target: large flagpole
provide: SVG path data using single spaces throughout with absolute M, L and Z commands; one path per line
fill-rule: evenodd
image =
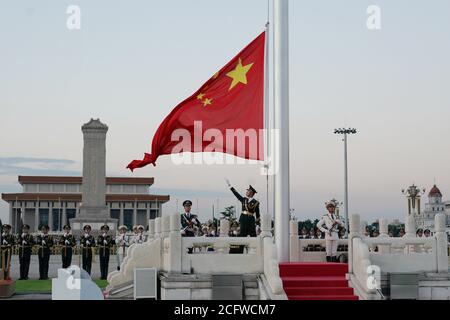
M 275 167 L 277 169 L 275 179 L 275 238 L 279 262 L 289 262 L 289 231 L 290 209 L 289 156 L 289 36 L 288 13 L 288 0 L 274 0 L 274 107 L 275 128 L 279 133 L 276 145 L 274 149 L 276 162 Z

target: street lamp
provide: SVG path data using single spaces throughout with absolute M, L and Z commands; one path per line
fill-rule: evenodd
M 349 230 L 349 216 L 348 211 L 349 213 L 348 196 L 348 159 L 347 136 L 351 134 L 357 134 L 357 130 L 353 128 L 338 128 L 340 129 L 335 129 L 334 134 L 343 135 L 344 135 L 344 140 L 343 138 L 344 144 L 344 195 L 345 213 L 346 235 L 348 234 Z

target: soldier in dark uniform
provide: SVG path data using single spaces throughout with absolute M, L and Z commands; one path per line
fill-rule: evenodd
M 66 225 L 63 227 L 64 233 L 60 238 L 59 241 L 59 245 L 61 246 L 62 250 L 61 249 L 62 263 L 62 268 L 66 269 L 67 268 L 71 266 L 72 261 L 73 249 L 76 245 L 76 240 L 74 236 L 70 233 L 71 229 L 70 225 Z
M 195 228 L 199 228 L 201 231 L 201 224 L 197 217 L 198 216 L 191 213 L 192 203 L 192 201 L 188 200 L 187 200 L 183 202 L 184 211 L 185 211 L 181 216 L 181 233 L 183 237 L 195 237 Z
M 14 246 L 15 242 L 14 236 L 10 233 L 12 228 L 10 224 L 4 224 L 3 227 L 0 251 L 1 271 L 0 280 L 11 280 L 9 275 L 10 271 L 11 260 L 12 248 Z
M 17 244 L 19 247 L 19 252 L 20 272 L 20 276 L 19 280 L 28 280 L 28 276 L 32 251 L 32 249 L 34 242 L 33 236 L 29 232 L 31 226 L 24 224 L 22 228 L 22 232 L 17 238 Z
M 89 274 L 91 274 L 92 260 L 92 250 L 95 246 L 95 238 L 91 235 L 90 234 L 91 230 L 91 226 L 86 224 L 83 228 L 85 234 L 81 237 L 80 242 L 82 250 L 82 268 Z
M 228 185 L 235 196 L 241 202 L 242 206 L 242 213 L 239 220 L 240 224 L 240 232 L 239 237 L 256 237 L 256 225 L 260 223 L 260 202 L 253 198 L 258 192 L 250 185 L 246 192 L 246 197 L 244 197 L 237 192 L 235 188 L 233 188 L 228 180 L 226 180 Z
M 108 224 L 101 227 L 102 234 L 98 236 L 97 241 L 97 245 L 99 248 L 100 267 L 101 277 L 100 279 L 105 280 L 107 279 L 109 262 L 111 246 L 115 245 L 115 241 L 112 236 L 108 235 L 109 228 Z
M 39 280 L 48 280 L 49 261 L 51 252 L 51 248 L 53 245 L 53 237 L 48 234 L 50 228 L 47 224 L 41 227 L 41 234 L 36 237 L 36 243 L 39 247 L 38 252 L 39 266 L 39 270 L 40 276 Z

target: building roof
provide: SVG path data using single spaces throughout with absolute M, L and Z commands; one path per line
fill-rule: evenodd
M 18 180 L 21 185 L 26 184 L 82 184 L 82 177 L 68 176 L 19 176 Z M 154 184 L 154 178 L 144 178 L 112 177 L 106 177 L 106 185 L 148 185 L 150 186 Z
M 82 194 L 50 193 L 14 193 L 10 194 L 2 194 L 2 199 L 5 201 L 53 201 L 72 202 L 70 201 L 81 202 L 82 200 Z M 106 202 L 142 202 L 157 201 L 163 203 L 170 201 L 170 196 L 166 195 L 133 194 L 106 194 Z
M 438 187 L 435 184 L 432 189 L 430 191 L 428 196 L 431 197 L 442 197 L 442 194 Z

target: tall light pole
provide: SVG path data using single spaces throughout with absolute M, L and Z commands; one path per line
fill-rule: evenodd
M 344 135 L 344 140 L 343 138 L 344 144 L 344 193 L 345 217 L 346 231 L 346 235 L 348 234 L 349 230 L 349 215 L 348 192 L 348 147 L 347 143 L 348 139 L 348 135 L 353 134 L 357 134 L 357 130 L 353 128 L 347 128 L 349 129 L 342 128 L 338 128 L 340 129 L 335 129 L 335 134 Z

